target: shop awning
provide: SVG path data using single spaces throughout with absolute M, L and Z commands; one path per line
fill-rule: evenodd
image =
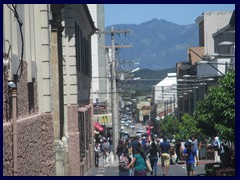
M 94 126 L 97 130 L 101 131 L 105 130 L 103 128 L 99 123 L 95 122 L 94 121 Z

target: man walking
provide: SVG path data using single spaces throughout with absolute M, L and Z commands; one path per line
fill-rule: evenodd
M 196 149 L 192 144 L 191 142 L 186 142 L 185 147 L 185 149 L 183 151 L 183 156 L 187 157 L 186 158 L 186 163 L 187 175 L 190 176 L 190 172 L 192 176 L 194 176 L 195 166 Z
M 170 150 L 170 144 L 171 143 L 167 142 L 167 138 L 165 137 L 164 136 L 163 141 L 164 142 L 160 143 L 161 157 L 162 168 L 163 172 L 163 176 L 166 176 L 168 173 L 170 166 L 170 154 L 169 156 Z

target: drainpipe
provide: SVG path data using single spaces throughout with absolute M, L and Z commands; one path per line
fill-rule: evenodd
M 17 143 L 17 106 L 16 102 L 17 96 L 17 89 L 15 83 L 11 82 L 8 83 L 8 84 L 11 89 L 12 101 L 12 114 L 13 130 L 13 176 L 17 176 L 18 175 L 17 166 L 17 148 L 18 150 Z

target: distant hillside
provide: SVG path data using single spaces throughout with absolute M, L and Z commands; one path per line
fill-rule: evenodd
M 132 30 L 124 39 L 123 35 L 116 36 L 116 44 L 127 44 L 132 43 L 133 47 L 131 49 L 127 48 L 120 49 L 120 60 L 131 60 L 140 63 L 138 67 L 149 69 L 164 69 L 168 68 L 175 67 L 176 62 L 180 61 L 187 60 L 187 48 L 193 46 L 198 46 L 198 28 L 196 24 L 184 25 L 180 25 L 164 20 L 154 19 L 143 23 L 139 25 L 131 24 L 119 24 L 113 25 L 115 30 Z M 106 41 L 107 45 L 110 45 L 110 36 L 106 34 Z M 105 29 L 110 30 L 110 26 Z
M 162 80 L 167 77 L 167 73 L 174 73 L 176 72 L 176 68 L 168 68 L 170 69 L 160 70 L 141 69 L 140 70 L 135 72 L 135 76 L 133 77 L 139 77 L 143 80 L 139 80 L 128 82 L 126 82 L 126 87 L 131 87 L 131 91 L 132 90 L 136 92 L 135 96 L 142 95 L 147 95 L 151 94 L 152 90 L 152 86 L 157 84 Z

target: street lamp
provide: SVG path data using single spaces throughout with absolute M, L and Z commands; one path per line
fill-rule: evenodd
M 17 143 L 17 111 L 17 87 L 15 83 L 11 81 L 11 82 L 8 83 L 9 90 L 11 91 L 12 109 L 12 127 L 13 131 L 12 135 L 13 141 L 13 176 L 17 176 L 18 174 L 18 169 L 17 148 L 18 150 Z
M 137 68 L 131 71 L 133 73 L 141 69 L 139 68 Z
M 230 46 L 235 45 L 235 42 L 228 41 L 225 41 L 221 42 L 217 45 L 222 46 Z

